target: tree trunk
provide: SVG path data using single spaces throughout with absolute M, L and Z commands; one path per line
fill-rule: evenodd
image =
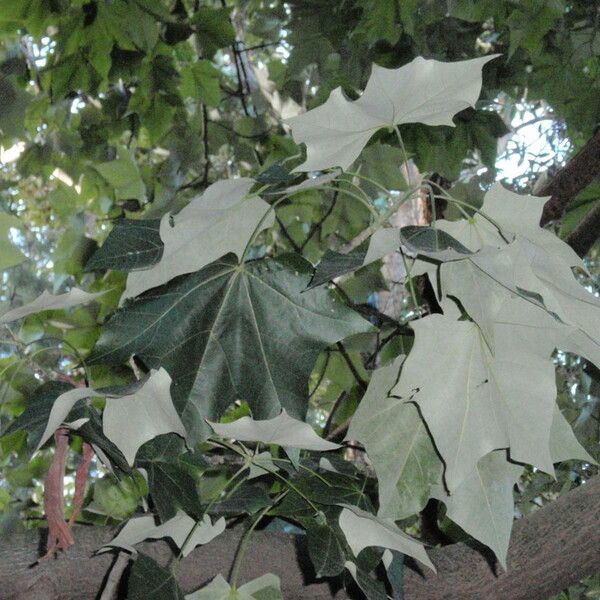
M 430 555 L 438 570 L 438 574 L 422 573 L 413 564 L 405 574 L 405 600 L 543 600 L 600 569 L 600 476 L 595 476 L 586 483 L 543 508 L 515 523 L 508 555 L 508 572 L 503 572 L 484 548 L 462 543 L 432 550 Z M 56 559 L 32 566 L 44 550 L 39 540 L 40 531 L 36 530 L 16 534 L 0 543 L 0 594 L 3 600 L 91 600 L 96 598 L 114 556 L 106 554 L 93 556 L 93 552 L 114 535 L 114 529 L 80 526 L 75 529 L 76 545 Z M 288 600 L 340 600 L 348 597 L 344 591 L 312 578 L 302 537 L 258 530 L 253 537 L 251 550 L 242 567 L 242 582 L 272 571 L 281 578 L 284 597 Z M 196 548 L 181 564 L 177 577 L 183 590 L 188 593 L 202 586 L 218 573 L 227 576 L 242 532 L 235 528 L 225 532 L 206 546 Z M 164 565 L 173 557 L 173 550 L 166 541 L 139 543 L 138 548 Z

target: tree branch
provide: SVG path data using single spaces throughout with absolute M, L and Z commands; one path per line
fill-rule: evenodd
M 485 598 L 497 600 L 544 600 L 583 578 L 600 571 L 600 476 L 595 476 L 581 486 L 515 523 L 508 555 L 508 571 L 504 572 L 494 562 L 487 550 L 479 546 L 462 543 L 431 550 L 430 555 L 439 573 L 420 573 L 414 566 L 407 568 L 405 575 L 405 597 L 409 600 L 459 600 Z M 74 533 L 78 543 L 56 559 L 31 567 L 44 550 L 39 538 L 40 530 L 32 530 L 4 537 L 0 542 L 0 585 L 3 600 L 91 600 L 95 598 L 114 558 L 107 554 L 92 556 L 93 552 L 113 537 L 115 529 L 79 526 Z M 326 600 L 347 598 L 346 593 L 326 582 L 317 582 L 308 564 L 304 538 L 274 532 L 258 531 L 253 538 L 254 560 L 245 561 L 240 575 L 243 582 L 271 571 L 281 578 L 283 595 L 287 600 Z M 218 573 L 228 574 L 243 530 L 240 526 L 228 530 L 207 545 L 198 547 L 180 563 L 178 580 L 184 592 L 188 593 L 202 586 Z M 140 543 L 137 548 L 164 565 L 173 557 L 173 550 L 167 541 Z
M 566 239 L 566 243 L 570 245 L 580 257 L 585 256 L 591 249 L 596 241 L 600 236 L 600 201 L 596 201 L 595 205 L 579 224 L 569 235 Z
M 600 175 L 600 128 L 578 153 L 548 181 L 541 184 L 534 192 L 537 196 L 552 196 L 545 205 L 541 220 L 542 226 L 553 220 L 561 218 L 567 208 L 577 195 L 591 183 L 594 179 Z

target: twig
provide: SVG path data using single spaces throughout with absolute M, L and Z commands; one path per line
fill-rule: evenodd
M 296 253 L 301 252 L 301 248 L 293 239 L 287 230 L 280 218 L 276 215 L 276 221 L 282 232 L 285 238 L 289 241 L 293 248 Z
M 336 345 L 356 381 L 360 388 L 364 391 L 367 389 L 367 382 L 361 377 L 356 368 L 352 360 L 348 354 L 342 342 L 337 342 Z
M 312 225 L 308 233 L 306 238 L 300 247 L 300 251 L 303 251 L 306 246 L 313 237 L 319 232 L 325 221 L 332 213 L 335 207 L 337 200 L 339 192 L 336 191 L 333 196 L 331 203 L 327 210 L 320 220 Z

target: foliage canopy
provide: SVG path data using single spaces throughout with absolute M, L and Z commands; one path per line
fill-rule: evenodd
M 128 552 L 136 559 L 128 575 L 128 598 L 184 598 L 173 574 L 133 547 L 146 538 L 171 537 L 182 557 L 223 533 L 228 516 L 242 520 L 248 528 L 228 582 L 220 575 L 185 598 L 281 599 L 281 582 L 265 568 L 265 576 L 251 582 L 238 581 L 239 568 L 256 526 L 305 535 L 315 573 L 358 588 L 371 600 L 402 597 L 402 554 L 434 568 L 421 541 L 419 514 L 432 500 L 442 504 L 435 521 L 451 541 L 473 538 L 489 547 L 504 567 L 513 519 L 590 476 L 600 455 L 595 427 L 600 363 L 600 301 L 594 292 L 596 250 L 584 261 L 562 240 L 596 204 L 599 189 L 595 183 L 579 196 L 561 221 L 539 227 L 545 199 L 530 195 L 534 180 L 586 144 L 600 120 L 600 45 L 596 10 L 585 0 L 483 0 L 238 1 L 138 0 L 0 0 L 0 267 L 3 271 L 1 453 L 5 476 L 0 491 L 4 530 L 25 519 L 36 526 L 42 517 L 42 480 L 45 476 L 45 510 L 59 550 L 68 547 L 72 521 L 126 525 L 104 551 Z M 61 499 L 51 493 L 59 460 L 77 470 L 71 521 L 66 526 Z M 544 141 L 546 154 L 519 145 L 519 128 Z M 82 477 L 92 460 L 92 485 L 84 499 Z

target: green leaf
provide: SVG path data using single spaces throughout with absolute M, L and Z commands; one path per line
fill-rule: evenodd
M 117 158 L 113 161 L 96 164 L 95 168 L 110 185 L 114 188 L 115 198 L 117 200 L 137 199 L 144 202 L 146 195 L 145 186 L 141 178 L 140 172 L 131 152 L 124 147 L 117 147 Z
M 365 242 L 350 252 L 346 254 L 339 253 L 329 249 L 325 253 L 316 267 L 308 289 L 314 288 L 330 281 L 335 278 L 355 271 L 363 266 L 367 252 L 367 243 Z
M 367 180 L 359 178 L 360 184 L 369 195 L 376 196 L 382 194 L 381 186 L 389 191 L 406 190 L 407 184 L 402 172 L 402 168 L 405 158 L 401 149 L 378 142 L 366 147 L 352 167 L 352 171 L 359 173 L 363 177 L 367 177 L 380 185 L 375 185 Z
M 136 354 L 152 368 L 164 367 L 173 379 L 172 395 L 191 439 L 197 441 L 209 434 L 205 419 L 217 420 L 234 400 L 243 399 L 248 402 L 256 419 L 270 418 L 284 408 L 295 418 L 303 419 L 307 404 L 307 383 L 319 352 L 330 344 L 350 335 L 371 330 L 371 326 L 350 309 L 335 303 L 326 290 L 313 290 L 302 294 L 309 277 L 309 265 L 305 261 L 275 260 L 259 260 L 240 266 L 232 254 L 193 274 L 178 278 L 129 302 L 106 323 L 101 337 L 88 363 L 120 364 Z
M 53 404 L 57 397 L 74 388 L 69 383 L 58 381 L 50 381 L 39 386 L 27 400 L 25 410 L 16 418 L 10 422 L 1 435 L 4 436 L 19 431 L 26 431 L 28 436 L 27 445 L 31 452 L 38 446 L 47 423 Z
M 128 600 L 184 600 L 183 594 L 178 586 L 173 572 L 160 566 L 152 559 L 145 554 L 139 553 L 130 572 L 128 581 L 127 596 Z
M 191 465 L 184 460 L 183 447 L 183 440 L 175 434 L 166 434 L 158 437 L 142 446 L 136 455 L 136 465 L 146 470 L 148 478 L 148 484 L 152 501 L 160 518 L 164 522 L 176 516 L 178 508 L 195 517 L 199 516 L 201 505 L 196 482 Z
M 267 494 L 264 488 L 258 485 L 244 485 L 228 497 L 220 501 L 215 503 L 211 509 L 211 513 L 220 514 L 227 516 L 234 516 L 244 514 L 252 515 L 265 508 L 271 504 L 271 500 Z
M 404 357 L 400 356 L 391 364 L 381 368 L 373 373 L 368 389 L 352 419 L 347 438 L 360 441 L 364 445 L 379 480 L 379 515 L 387 518 L 402 519 L 418 512 L 425 506 L 430 494 L 431 487 L 440 481 L 443 467 L 422 419 L 415 405 L 388 395 L 396 382 Z
M 212 57 L 218 49 L 231 45 L 235 42 L 235 32 L 231 23 L 230 18 L 229 9 L 225 8 L 213 8 L 202 6 L 195 12 L 192 22 L 195 26 L 199 42 L 207 57 Z
M 16 217 L 5 213 L 0 212 L 0 270 L 4 270 L 22 263 L 26 258 L 21 251 L 17 249 L 9 239 L 10 228 L 21 229 L 22 225 L 20 220 Z
M 220 77 L 220 73 L 209 60 L 200 60 L 183 69 L 181 73 L 181 92 L 184 97 L 191 97 L 204 104 L 211 106 L 218 106 L 221 100 Z
M 402 245 L 409 251 L 415 254 L 427 256 L 436 260 L 445 261 L 460 258 L 471 253 L 468 249 L 446 232 L 440 229 L 428 226 L 405 226 L 400 229 L 400 240 Z
M 103 245 L 95 252 L 85 266 L 85 271 L 108 270 L 128 271 L 150 267 L 159 261 L 163 252 L 163 244 L 159 233 L 160 219 L 147 220 L 119 219 L 114 225 Z
M 343 533 L 334 519 L 328 520 L 323 524 L 316 523 L 314 520 L 304 519 L 303 524 L 306 530 L 308 550 L 317 577 L 333 577 L 340 574 L 343 571 L 349 552 Z

